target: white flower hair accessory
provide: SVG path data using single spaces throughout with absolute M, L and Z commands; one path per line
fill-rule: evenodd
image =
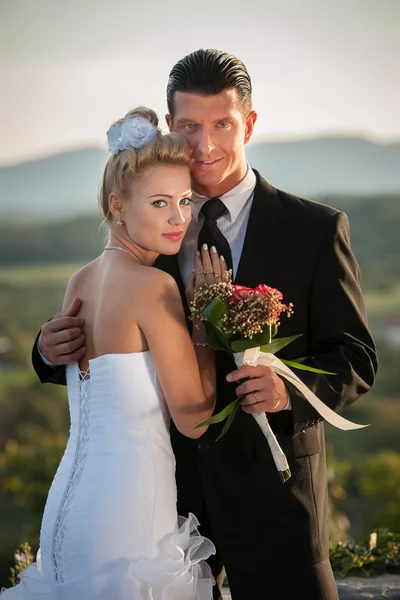
M 129 118 L 120 123 L 116 123 L 111 126 L 107 133 L 108 147 L 109 151 L 113 154 L 117 154 L 119 151 L 127 149 L 130 147 L 139 148 L 143 147 L 155 137 L 157 133 L 157 127 L 148 120 L 141 116 L 136 116 L 138 117 Z

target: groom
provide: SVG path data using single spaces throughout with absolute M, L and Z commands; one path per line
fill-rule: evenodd
M 211 220 L 218 224 L 211 231 L 233 267 L 234 282 L 251 287 L 264 283 L 282 290 L 285 302 L 294 302 L 294 316 L 281 322 L 280 336 L 304 334 L 280 353 L 283 358 L 309 357 L 309 364 L 336 374 L 328 376 L 301 371 L 296 373 L 316 395 L 332 409 L 341 411 L 373 386 L 377 363 L 373 341 L 368 331 L 365 309 L 360 287 L 358 266 L 351 251 L 347 217 L 335 209 L 285 193 L 273 187 L 245 162 L 245 146 L 252 134 L 257 116 L 252 107 L 250 76 L 240 59 L 217 50 L 198 50 L 180 60 L 170 72 L 167 90 L 169 128 L 185 136 L 192 152 L 193 218 L 179 257 L 159 257 L 156 265 L 175 276 L 187 311 L 183 285 L 193 266 L 193 255 Z M 282 380 L 267 367 L 245 367 L 238 372 L 228 357 L 217 355 L 217 412 L 234 399 L 236 394 L 246 393 L 243 410 L 239 411 L 227 435 L 219 443 L 214 441 L 221 429 L 213 425 L 199 441 L 183 437 L 172 427 L 171 435 L 177 462 L 178 513 L 194 512 L 202 524 L 204 534 L 214 540 L 219 552 L 212 565 L 216 577 L 225 565 L 233 600 L 337 600 L 338 596 L 328 557 L 328 512 L 323 421 L 298 390 Z M 66 380 L 63 365 L 78 359 L 85 353 L 78 314 L 79 301 L 44 325 L 33 351 L 33 364 L 41 380 L 62 383 Z M 289 462 L 293 477 L 282 485 L 267 444 L 250 413 L 267 411 L 269 421 Z M 37 349 L 46 359 L 59 367 L 45 365 Z M 242 377 L 252 378 L 239 384 Z

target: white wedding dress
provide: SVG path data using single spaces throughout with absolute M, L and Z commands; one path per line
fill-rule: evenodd
M 44 512 L 37 560 L 20 575 L 21 584 L 2 592 L 1 599 L 92 600 L 211 600 L 213 577 L 204 559 L 215 552 L 213 544 L 197 532 L 197 519 L 191 514 L 188 519 L 178 519 L 176 508 L 175 460 L 171 447 L 169 432 L 170 417 L 156 374 L 150 352 L 125 354 L 108 354 L 91 360 L 88 372 L 82 373 L 76 363 L 67 367 L 67 380 L 71 422 L 69 441 L 51 487 Z

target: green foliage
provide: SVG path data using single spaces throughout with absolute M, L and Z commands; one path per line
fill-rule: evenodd
M 343 413 L 345 417 L 356 422 L 370 423 L 371 427 L 350 432 L 344 433 L 329 425 L 325 425 L 326 438 L 329 444 L 335 448 L 335 457 L 340 460 L 356 462 L 378 451 L 390 450 L 400 454 L 400 412 L 399 408 L 400 396 L 400 372 L 397 373 L 397 381 L 393 380 L 393 388 L 390 396 L 379 392 L 379 372 L 376 387 Z M 395 354 L 392 361 L 396 360 Z M 395 388 L 397 384 L 397 394 Z
M 0 265 L 8 266 L 25 265 L 35 265 L 45 263 L 52 264 L 62 262 L 88 262 L 101 253 L 105 239 L 105 231 L 98 230 L 101 222 L 100 217 L 94 216 L 83 216 L 78 219 L 66 220 L 53 223 L 34 223 L 30 224 L 12 223 L 0 225 Z
M 221 411 L 217 414 L 202 422 L 197 425 L 196 428 L 202 427 L 206 425 L 219 423 L 223 421 L 230 415 L 233 413 L 237 414 L 236 413 L 237 406 L 240 404 L 240 400 L 245 396 L 240 396 L 242 397 L 237 398 L 229 404 Z
M 27 506 L 37 514 L 39 520 L 40 519 L 51 481 L 58 466 L 66 445 L 66 436 L 62 434 L 56 435 L 49 433 L 38 437 L 33 434 L 31 439 L 25 443 L 18 443 L 13 440 L 8 440 L 3 456 L 3 466 L 0 471 L 2 481 L 0 490 L 12 495 L 16 503 L 20 506 Z
M 367 539 L 360 542 L 350 541 L 337 543 L 330 553 L 330 560 L 334 574 L 336 578 L 343 578 L 347 576 L 354 576 L 369 577 L 386 573 L 400 573 L 400 534 L 394 534 L 386 528 L 376 529 Z M 10 568 L 11 574 L 10 580 L 13 587 L 19 582 L 18 575 L 28 567 L 34 560 L 30 545 L 25 541 L 17 549 L 15 553 L 15 566 Z M 224 586 L 228 586 L 228 581 L 225 576 Z
M 356 480 L 356 484 L 358 484 L 359 492 L 364 504 L 367 516 L 366 519 L 366 525 L 376 527 L 376 523 L 383 522 L 381 518 L 385 518 L 385 523 L 392 529 L 400 532 L 400 455 L 390 451 L 384 451 L 373 455 L 366 456 L 364 460 L 357 465 Z
M 351 228 L 351 244 L 361 268 L 363 286 L 365 289 L 387 291 L 396 285 L 400 279 L 400 238 L 399 234 L 400 220 L 400 203 L 398 195 L 389 196 L 384 195 L 364 198 L 340 196 L 328 196 L 323 199 L 324 203 L 344 211 L 348 215 Z
M 10 347 L 6 354 L 9 363 L 0 366 L 0 509 L 1 516 L 0 585 L 6 585 L 13 551 L 19 540 L 28 540 L 32 547 L 37 548 L 40 522 L 48 490 L 67 440 L 69 420 L 65 389 L 58 386 L 40 384 L 30 367 L 30 351 L 39 327 L 56 312 L 60 310 L 67 279 L 83 264 L 98 255 L 104 245 L 104 232 L 98 232 L 99 218 L 94 216 L 59 223 L 22 225 L 0 224 L 0 338 L 9 338 Z M 377 382 L 373 390 L 344 413 L 348 419 L 373 425 L 367 429 L 351 432 L 341 432 L 327 424 L 329 491 L 331 510 L 331 530 L 335 526 L 334 541 L 345 540 L 349 533 L 356 540 L 383 524 L 392 531 L 400 531 L 400 435 L 400 412 L 398 407 L 400 398 L 400 348 L 388 346 L 383 336 L 386 320 L 391 315 L 400 312 L 400 237 L 398 233 L 400 222 L 400 203 L 398 198 L 377 197 L 368 199 L 327 198 L 323 201 L 347 212 L 350 219 L 353 249 L 360 264 L 370 323 L 377 339 L 380 364 Z M 343 544 L 343 560 L 353 552 L 350 542 L 348 547 Z
M 30 545 L 26 542 L 20 544 L 16 551 L 14 556 L 15 560 L 15 566 L 10 568 L 11 575 L 10 580 L 11 584 L 13 587 L 19 583 L 19 574 L 25 570 L 33 562 L 34 558 L 31 549 Z
M 400 531 L 400 453 L 389 450 L 383 450 L 371 454 L 361 455 L 355 458 L 350 457 L 339 461 L 332 456 L 328 457 L 329 472 L 328 477 L 329 494 L 333 511 L 339 517 L 346 515 L 350 523 L 353 537 L 362 537 L 366 532 L 378 528 L 383 522 L 392 531 Z
M 233 409 L 225 421 L 224 425 L 220 433 L 216 439 L 217 442 L 226 434 L 232 423 L 240 407 L 240 403 L 244 396 L 240 396 L 235 400 L 235 404 Z
M 363 287 L 369 290 L 390 290 L 400 281 L 400 237 L 398 233 L 400 225 L 400 199 L 394 195 L 377 195 L 372 197 L 325 196 L 321 201 L 346 212 L 350 221 L 352 246 L 361 268 Z M 25 265 L 29 264 L 69 262 L 73 261 L 86 262 L 91 260 L 100 253 L 104 244 L 105 234 L 103 230 L 99 232 L 100 218 L 94 214 L 78 218 L 52 223 L 34 223 L 30 224 L 8 223 L 0 226 L 0 265 Z
M 378 341 L 379 370 L 377 380 L 374 389 L 374 393 L 383 396 L 398 396 L 400 389 L 399 364 L 400 366 L 400 347 L 393 347 Z M 400 313 L 400 299 L 399 297 L 398 308 L 398 313 Z
M 386 573 L 400 573 L 400 534 L 394 534 L 385 528 L 375 530 L 370 536 L 369 539 L 359 542 L 350 541 L 346 542 L 339 542 L 332 550 L 330 554 L 330 560 L 335 577 L 339 578 L 343 578 L 347 576 L 354 576 L 369 577 Z
M 291 360 L 281 359 L 282 363 L 286 365 L 295 369 L 307 371 L 322 374 L 331 375 L 335 375 L 335 373 L 316 368 L 304 364 L 304 359 L 300 358 L 300 362 L 299 360 L 293 361 Z

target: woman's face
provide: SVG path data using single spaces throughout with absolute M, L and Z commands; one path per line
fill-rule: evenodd
M 149 168 L 143 176 L 139 177 L 132 183 L 130 196 L 124 203 L 122 220 L 123 220 L 130 239 L 144 250 L 166 255 L 176 254 L 179 250 L 184 236 L 191 220 L 191 209 L 190 202 L 191 194 L 190 175 L 188 167 L 177 165 L 164 165 L 160 164 Z

